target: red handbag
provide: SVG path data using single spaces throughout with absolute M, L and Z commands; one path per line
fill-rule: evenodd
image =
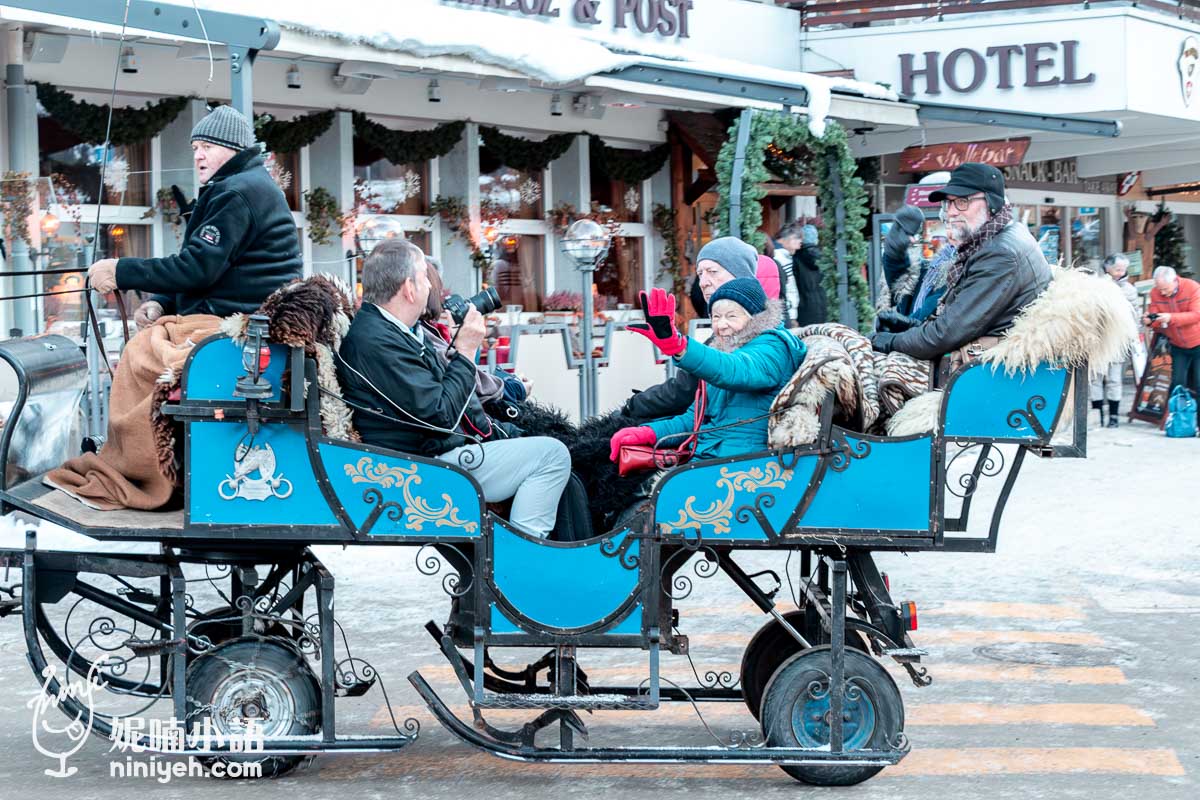
M 687 462 L 694 453 L 698 434 L 704 419 L 707 395 L 706 385 L 705 381 L 699 381 L 695 399 L 695 417 L 692 435 L 676 448 L 658 448 L 652 445 L 622 445 L 619 451 L 618 462 L 619 475 L 623 477 L 634 472 L 659 469 L 668 469 Z

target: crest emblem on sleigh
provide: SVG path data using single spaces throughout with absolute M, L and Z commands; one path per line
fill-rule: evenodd
M 218 492 L 223 499 L 230 500 L 238 498 L 261 501 L 271 497 L 282 499 L 287 498 L 293 491 L 292 483 L 281 475 L 275 475 L 276 457 L 271 445 L 251 446 L 239 442 L 235 454 L 233 474 L 227 476 L 218 486 Z M 259 474 L 257 478 L 252 477 L 255 473 Z

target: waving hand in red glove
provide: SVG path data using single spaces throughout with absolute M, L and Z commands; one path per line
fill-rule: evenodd
M 679 333 L 675 325 L 676 300 L 662 288 L 654 288 L 649 296 L 644 291 L 640 293 L 640 299 L 647 324 L 632 324 L 627 327 L 646 337 L 666 355 L 675 356 L 683 352 L 686 347 L 686 337 Z

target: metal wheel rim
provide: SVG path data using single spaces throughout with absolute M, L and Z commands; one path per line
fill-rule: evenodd
M 213 692 L 210 713 L 214 725 L 221 734 L 239 737 L 247 732 L 251 719 L 258 723 L 257 731 L 265 737 L 288 735 L 296 718 L 296 699 L 284 680 L 272 673 L 257 669 L 249 668 L 234 672 L 218 683 Z
M 829 715 L 830 711 L 830 680 L 823 677 L 810 683 L 807 690 L 799 696 L 793 704 L 791 718 L 792 730 L 800 746 L 808 748 L 818 748 L 830 745 Z M 852 679 L 847 682 L 843 700 L 843 735 L 844 749 L 851 750 L 863 749 L 870 741 L 875 731 L 877 719 L 874 703 L 868 693 Z

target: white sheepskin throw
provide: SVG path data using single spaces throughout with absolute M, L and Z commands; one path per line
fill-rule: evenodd
M 984 362 L 1002 365 L 1007 374 L 1030 371 L 1040 363 L 1049 362 L 1074 367 L 1087 363 L 1093 376 L 1104 370 L 1107 365 L 1127 358 L 1137 339 L 1137 326 L 1129 302 L 1115 283 L 1106 276 L 1099 276 L 1083 270 L 1052 268 L 1053 278 L 1045 291 L 1022 311 L 997 345 L 980 357 Z
M 900 437 L 931 432 L 937 425 L 943 394 L 941 390 L 933 390 L 913 398 L 903 405 L 886 423 L 887 435 Z

